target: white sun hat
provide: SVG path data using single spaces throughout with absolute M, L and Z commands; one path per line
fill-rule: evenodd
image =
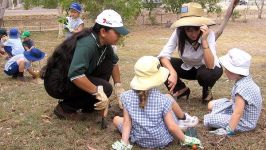
M 121 16 L 115 11 L 110 9 L 106 9 L 108 10 L 105 10 L 98 15 L 96 19 L 96 23 L 97 23 L 104 26 L 110 27 L 117 31 L 117 32 L 122 35 L 126 35 L 130 32 L 124 27 L 123 22 Z
M 232 48 L 234 49 L 230 49 L 227 54 L 219 58 L 220 62 L 224 67 L 225 68 L 229 71 L 236 74 L 247 76 L 249 75 L 249 71 L 251 60 L 251 55 L 246 52 L 242 50 L 237 48 Z
M 135 73 L 135 75 L 130 84 L 131 88 L 135 90 L 148 90 L 152 88 L 156 87 L 164 83 L 167 79 L 169 74 L 169 70 L 161 66 L 158 58 L 153 56 L 143 56 L 137 61 L 134 67 Z

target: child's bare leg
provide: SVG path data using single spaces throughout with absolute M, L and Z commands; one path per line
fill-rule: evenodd
M 117 129 L 119 125 L 122 124 L 123 124 L 123 119 L 124 121 L 123 117 L 115 116 L 113 119 L 113 123 Z
M 213 100 L 209 102 L 207 107 L 209 112 L 211 112 L 213 108 L 213 104 L 214 102 L 213 101 L 215 100 Z
M 18 60 L 17 62 L 19 66 L 19 70 L 20 74 L 22 72 L 24 72 L 25 66 L 25 61 L 23 60 Z
M 177 118 L 181 119 L 185 117 L 185 114 L 180 107 L 173 97 L 169 94 L 166 94 L 166 96 L 170 97 L 172 100 L 173 98 L 172 109 L 174 113 L 177 117 Z

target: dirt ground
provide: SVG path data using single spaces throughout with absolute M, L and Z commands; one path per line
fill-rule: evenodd
M 27 82 L 21 82 L 7 77 L 1 70 L 0 75 L 0 149 L 47 149 L 91 149 L 104 150 L 109 149 L 112 143 L 121 138 L 120 135 L 113 126 L 111 122 L 114 115 L 119 114 L 119 110 L 116 101 L 112 101 L 108 120 L 109 124 L 108 128 L 104 130 L 100 130 L 100 118 L 98 112 L 92 113 L 88 116 L 88 120 L 80 122 L 60 120 L 53 114 L 53 110 L 57 103 L 57 101 L 46 94 L 43 85 L 40 80 L 32 80 L 27 73 Z M 250 20 L 246 23 L 238 22 L 234 23 L 230 22 L 223 34 L 217 42 L 217 54 L 220 56 L 226 53 L 231 48 L 237 47 L 247 51 L 253 56 L 252 61 L 251 73 L 254 80 L 261 88 L 264 100 L 266 95 L 266 81 L 263 76 L 266 72 L 266 45 L 265 41 L 266 35 L 266 20 Z M 183 110 L 199 117 L 200 121 L 197 127 L 198 134 L 203 143 L 205 149 L 218 149 L 222 150 L 243 149 L 248 149 L 252 150 L 259 149 L 265 149 L 266 143 L 266 112 L 265 108 L 266 104 L 264 101 L 263 109 L 257 127 L 254 131 L 243 133 L 239 133 L 235 136 L 228 138 L 210 135 L 202 123 L 203 115 L 207 113 L 206 106 L 200 103 L 201 93 L 201 87 L 194 81 L 185 81 L 190 88 L 192 92 L 188 101 L 181 99 L 178 102 Z M 123 83 L 125 89 L 129 89 L 129 84 L 133 76 L 133 67 L 137 59 L 144 55 L 158 55 L 163 46 L 167 41 L 173 30 L 159 26 L 130 27 L 131 32 L 125 41 L 125 47 L 118 47 L 118 55 L 120 59 L 121 74 Z M 36 41 L 36 45 L 47 53 L 47 58 L 52 52 L 55 46 L 63 40 L 57 38 L 57 32 L 34 32 L 32 38 Z M 215 99 L 225 97 L 229 97 L 233 83 L 223 75 L 216 84 L 212 91 Z M 180 146 L 177 141 L 175 141 L 166 148 L 167 150 L 188 149 Z M 45 64 L 45 60 L 38 63 L 33 63 L 36 69 Z M 0 64 L 3 69 L 5 62 L 5 58 L 0 58 Z M 160 89 L 166 93 L 165 87 L 161 86 Z M 142 149 L 135 145 L 133 149 Z

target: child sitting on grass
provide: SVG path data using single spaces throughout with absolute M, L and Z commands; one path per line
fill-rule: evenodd
M 162 94 L 156 87 L 164 83 L 167 79 L 169 72 L 166 68 L 160 66 L 158 58 L 151 56 L 143 56 L 135 63 L 135 75 L 130 85 L 132 89 L 121 94 L 121 100 L 124 106 L 123 113 L 123 117 L 116 116 L 113 120 L 114 124 L 122 134 L 122 138 L 121 141 L 116 141 L 112 146 L 113 149 L 118 150 L 130 149 L 133 147 L 129 143 L 129 138 L 133 144 L 135 143 L 144 148 L 163 148 L 173 141 L 174 137 L 180 140 L 182 145 L 186 145 L 191 146 L 195 144 L 197 145 L 201 145 L 200 139 L 184 135 L 180 127 L 181 124 L 190 127 L 196 126 L 198 122 L 198 118 L 194 116 L 192 117 L 182 111 L 181 109 L 174 99 L 168 95 Z
M 31 34 L 30 31 L 24 31 L 21 36 L 22 42 L 22 44 L 26 52 L 27 51 L 33 49 L 35 45 L 34 42 L 30 37 Z
M 219 135 L 233 135 L 236 131 L 240 132 L 249 131 L 255 128 L 261 112 L 262 106 L 262 97 L 260 89 L 252 79 L 249 72 L 251 57 L 248 53 L 236 48 L 229 50 L 228 54 L 220 58 L 220 61 L 225 70 L 225 73 L 229 80 L 231 80 L 235 82 L 231 92 L 231 99 L 224 98 L 216 100 L 210 101 L 208 105 L 208 109 L 210 110 L 210 113 L 204 116 L 204 126 L 212 128 L 217 128 L 219 129 L 209 132 Z
M 24 81 L 24 71 L 26 70 L 31 74 L 33 78 L 35 78 L 39 77 L 39 72 L 37 71 L 38 72 L 33 71 L 32 66 L 31 68 L 31 63 L 35 61 L 38 61 L 44 58 L 45 55 L 46 54 L 38 49 L 34 48 L 33 49 L 29 51 L 25 51 L 24 54 L 19 54 L 15 56 L 8 60 L 5 66 L 4 72 L 8 75 L 14 77 L 12 78 L 17 78 L 22 81 Z

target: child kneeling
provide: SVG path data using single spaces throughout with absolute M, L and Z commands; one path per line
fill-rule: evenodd
M 45 54 L 45 53 L 36 48 L 34 48 L 30 51 L 26 51 L 22 54 L 17 54 L 19 55 L 14 56 L 10 59 L 9 59 L 5 65 L 5 67 L 4 72 L 8 75 L 14 77 L 12 78 L 17 78 L 17 76 L 20 80 L 24 80 L 24 70 L 26 70 L 34 77 L 32 78 L 37 78 L 39 75 L 39 73 L 32 70 L 31 63 L 35 61 L 38 61 L 44 58 Z
M 129 137 L 131 142 L 145 148 L 163 148 L 173 141 L 173 136 L 179 139 L 182 145 L 192 145 L 194 144 L 201 145 L 200 140 L 196 138 L 187 136 L 181 130 L 180 126 L 192 127 L 197 125 L 198 121 L 197 117 L 192 117 L 182 111 L 180 107 L 170 95 L 162 94 L 156 87 L 164 83 L 168 77 L 169 71 L 165 68 L 160 66 L 158 58 L 151 56 L 142 56 L 136 63 L 134 68 L 135 70 L 135 76 L 130 85 L 132 89 L 125 92 L 120 96 L 124 107 L 123 112 L 123 117 L 116 116 L 113 121 L 115 125 L 122 134 L 122 140 L 115 142 L 112 146 L 112 148 L 117 150 L 126 149 L 130 149 L 133 147 L 129 143 Z M 176 117 L 180 118 L 179 121 Z
M 245 131 L 249 131 L 255 128 L 261 112 L 262 106 L 262 97 L 260 89 L 252 79 L 250 75 L 249 71 L 251 56 L 247 53 L 239 49 L 236 48 L 229 50 L 228 54 L 220 58 L 220 62 L 225 69 L 225 73 L 229 80 L 235 81 L 234 85 L 231 92 L 231 98 L 230 100 L 226 98 L 210 101 L 208 105 L 208 109 L 210 110 L 210 113 L 204 116 L 204 126 L 212 128 L 217 128 L 219 129 L 209 132 L 219 135 L 231 135 L 235 134 L 235 131 L 243 132 Z

